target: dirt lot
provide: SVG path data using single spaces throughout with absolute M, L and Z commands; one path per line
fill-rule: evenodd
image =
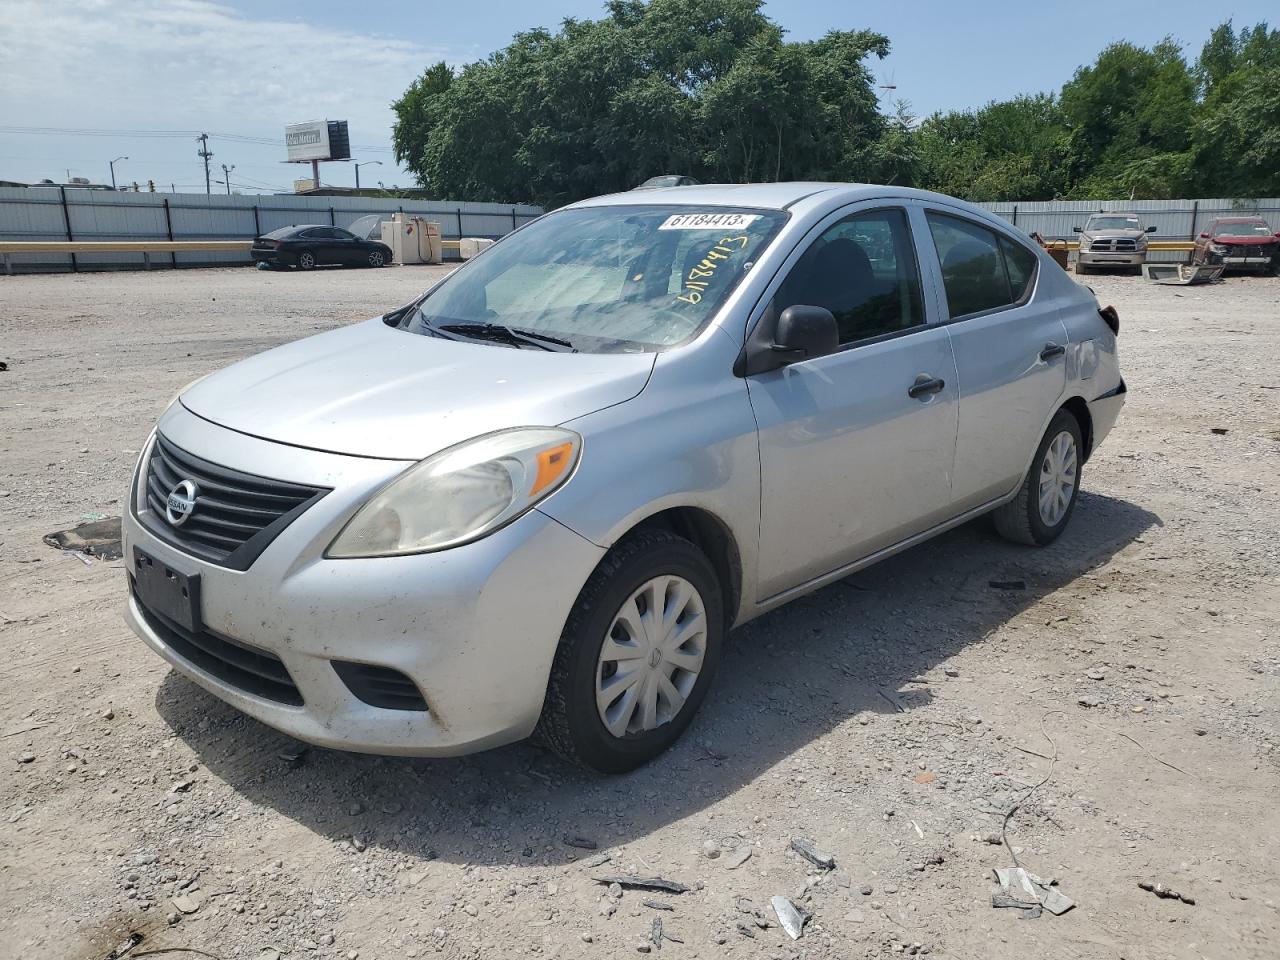
M 1134 278 L 1091 277 L 1102 298 L 1119 306 L 1129 403 L 1114 433 L 1085 471 L 1085 486 L 1071 530 L 1049 550 L 1014 548 L 977 521 L 735 632 L 708 704 L 681 746 L 640 772 L 613 780 L 579 775 L 527 744 L 455 761 L 395 760 L 311 750 L 291 764 L 288 739 L 238 714 L 173 673 L 123 627 L 121 562 L 85 562 L 42 544 L 41 536 L 95 514 L 118 514 L 138 447 L 167 400 L 189 380 L 245 355 L 400 304 L 426 284 L 426 268 L 300 275 L 229 270 L 0 278 L 0 553 L 0 957 L 102 960 L 132 932 L 146 937 L 131 953 L 185 946 L 218 958 L 611 957 L 636 954 L 661 919 L 665 957 L 856 958 L 928 953 L 949 958 L 1273 958 L 1280 955 L 1280 497 L 1280 279 L 1240 278 L 1201 288 L 1152 287 Z M 992 868 L 1010 866 L 1010 853 L 1077 903 L 1070 913 L 1031 919 L 992 906 Z M 681 895 L 611 891 L 591 879 L 604 873 L 662 875 L 695 888 Z M 813 914 L 799 942 L 786 938 L 768 904 L 784 894 Z M 836 869 L 822 873 L 787 848 L 792 837 L 808 837 L 835 856 Z M 1047 778 L 1008 822 L 1008 849 L 996 843 L 1005 810 Z M 1146 881 L 1171 885 L 1195 905 L 1140 890 Z

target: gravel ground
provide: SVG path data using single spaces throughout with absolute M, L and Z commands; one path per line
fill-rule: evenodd
M 668 957 L 874 958 L 927 953 L 948 958 L 1273 958 L 1280 954 L 1280 733 L 1280 511 L 1275 478 L 1280 446 L 1280 278 L 1238 278 L 1196 289 L 1152 286 L 1130 277 L 1090 277 L 1103 299 L 1119 307 L 1129 402 L 1116 429 L 1089 466 L 1072 528 L 1048 550 L 1015 548 L 977 521 L 737 630 L 707 704 L 681 745 L 643 770 L 617 779 L 583 776 L 527 744 L 451 761 L 387 759 L 310 749 L 291 762 L 292 743 L 177 677 L 122 625 L 123 566 L 53 551 L 40 537 L 96 514 L 118 515 L 138 446 L 170 396 L 191 379 L 237 358 L 401 304 L 427 283 L 430 267 L 292 275 L 240 269 L 0 278 L 0 546 L 0 957 L 103 960 L 132 933 L 144 938 L 131 952 L 186 946 L 219 958 L 612 957 L 659 950 Z M 1030 919 L 992 905 L 992 868 L 1011 866 L 1013 856 L 1078 904 L 1068 914 Z M 604 874 L 663 876 L 693 888 L 680 895 L 596 884 Z M 786 937 L 769 903 L 783 895 L 811 915 L 798 942 Z M 834 870 L 819 870 L 788 848 L 802 836 L 834 856 Z M 1141 882 L 1164 883 L 1196 902 L 1157 898 Z M 1004 812 L 1027 797 L 1007 822 L 1008 847 L 998 843 Z

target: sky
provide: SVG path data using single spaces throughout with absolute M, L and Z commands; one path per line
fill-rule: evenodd
M 3 0 L 0 15 L 0 178 L 25 182 L 81 176 L 109 184 L 109 161 L 117 156 L 116 179 L 122 186 L 154 179 L 158 189 L 188 192 L 206 189 L 195 135 L 209 132 L 213 178 L 245 193 L 290 189 L 295 176 L 309 176 L 309 167 L 284 164 L 283 125 L 313 119 L 348 120 L 355 159 L 371 163 L 360 170 L 361 185 L 410 185 L 413 177 L 397 166 L 390 145 L 391 103 L 425 67 L 442 59 L 458 67 L 504 46 L 515 32 L 541 25 L 553 29 L 566 17 L 595 18 L 603 14 L 603 0 L 486 0 L 477 3 L 437 0 L 272 0 Z M 1164 0 L 1158 3 L 1063 2 L 923 0 L 871 3 L 854 0 L 771 0 L 764 9 L 795 40 L 813 39 L 832 29 L 872 29 L 890 37 L 892 54 L 871 64 L 880 83 L 897 87 L 882 93 L 886 110 L 894 98 L 906 99 L 921 117 L 937 110 L 968 109 L 1021 93 L 1054 91 L 1109 43 L 1122 39 L 1149 46 L 1172 32 L 1192 59 L 1212 28 L 1230 16 L 1238 27 L 1278 17 L 1274 0 Z M 321 179 L 336 186 L 354 185 L 352 163 L 322 164 Z

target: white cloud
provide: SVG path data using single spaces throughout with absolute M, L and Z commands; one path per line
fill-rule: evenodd
M 0 115 L 8 125 L 146 129 L 203 129 L 283 138 L 284 123 L 321 118 L 350 120 L 352 141 L 359 144 L 389 145 L 392 115 L 389 105 L 425 66 L 449 55 L 408 41 L 289 20 L 252 19 L 227 6 L 206 0 L 4 0 L 3 54 L 0 58 Z

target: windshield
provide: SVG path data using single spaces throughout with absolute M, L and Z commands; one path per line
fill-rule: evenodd
M 531 223 L 460 268 L 396 321 L 399 328 L 422 335 L 467 335 L 469 330 L 500 328 L 552 338 L 582 352 L 653 352 L 682 343 L 700 331 L 749 269 L 787 216 L 780 211 L 667 205 L 597 207 L 563 210 Z M 523 345 L 489 335 L 483 339 L 515 347 Z
M 1222 223 L 1218 225 L 1217 235 L 1234 236 L 1270 236 L 1270 231 L 1267 223 L 1253 222 L 1237 222 L 1235 223 Z
M 1086 228 L 1091 231 L 1098 230 L 1141 230 L 1140 223 L 1137 217 L 1121 216 L 1090 217 Z

